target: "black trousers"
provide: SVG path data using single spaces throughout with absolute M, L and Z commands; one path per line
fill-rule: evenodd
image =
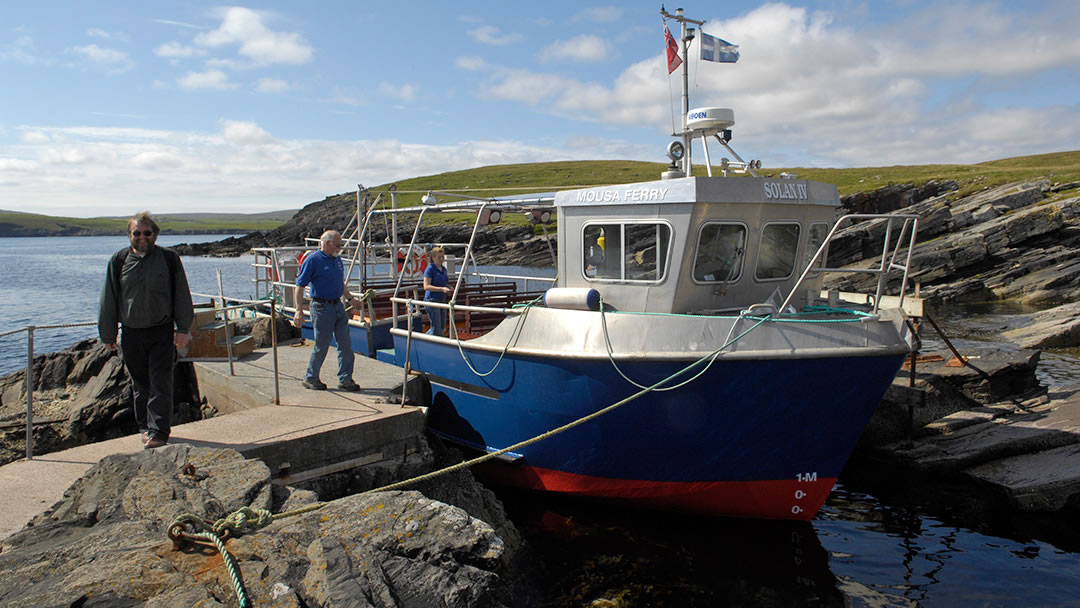
M 164 440 L 170 437 L 173 406 L 173 370 L 176 358 L 173 324 L 169 323 L 146 329 L 123 327 L 121 338 L 123 360 L 131 379 L 134 399 L 134 413 L 139 430 Z

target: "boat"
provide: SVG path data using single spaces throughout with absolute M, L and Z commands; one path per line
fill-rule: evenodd
M 655 181 L 571 188 L 535 194 L 488 197 L 429 191 L 418 205 L 401 205 L 394 187 L 377 193 L 360 188 L 346 244 L 352 290 L 365 294 L 365 304 L 351 322 L 357 350 L 421 376 L 430 387 L 428 426 L 433 433 L 465 449 L 495 455 L 475 469 L 485 481 L 519 488 L 606 500 L 630 506 L 749 518 L 809 520 L 819 511 L 882 397 L 918 340 L 907 311 L 919 302 L 907 293 L 910 253 L 916 241 L 918 217 L 901 214 L 839 214 L 838 188 L 792 175 L 759 176 L 760 161 L 743 161 L 730 145 L 735 112 L 722 107 L 689 108 L 684 95 L 684 129 L 667 148 L 670 165 Z M 554 276 L 542 290 L 522 283 L 522 277 L 479 272 L 474 255 L 477 231 L 517 212 L 542 228 L 556 222 Z M 852 270 L 827 266 L 828 249 L 841 228 L 859 221 L 885 225 L 877 266 L 857 269 L 877 277 L 872 294 L 843 294 L 822 288 L 826 274 Z M 449 243 L 452 295 L 445 304 L 424 303 L 419 273 L 428 246 L 419 239 L 426 217 L 446 212 L 474 214 L 475 224 L 468 242 Z M 291 289 L 297 249 L 256 249 L 268 285 Z M 424 334 L 424 306 L 449 310 L 448 335 Z M 704 149 L 706 175 L 694 175 L 690 152 L 695 143 Z M 711 162 L 708 145 L 719 145 L 734 159 Z M 678 11 L 669 17 L 681 22 L 684 55 L 689 19 Z M 410 243 L 397 242 L 398 222 L 413 230 Z M 379 223 L 394 223 L 383 238 L 371 236 Z

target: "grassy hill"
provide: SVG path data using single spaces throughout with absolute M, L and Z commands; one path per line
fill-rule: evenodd
M 423 194 L 433 190 L 484 197 L 554 191 L 586 186 L 595 186 L 657 180 L 667 164 L 632 161 L 568 161 L 490 166 L 396 181 L 399 205 L 418 205 Z M 1011 182 L 1043 179 L 1063 183 L 1080 181 L 1080 150 L 1004 159 L 969 165 L 907 165 L 842 169 L 798 168 L 765 168 L 758 171 L 762 176 L 778 176 L 782 172 L 796 173 L 798 177 L 836 184 L 841 195 L 870 190 L 893 184 L 913 183 L 917 186 L 932 180 L 955 180 L 960 186 L 960 195 Z M 0 210 L 0 236 L 93 235 L 123 233 L 127 218 L 62 218 Z M 245 233 L 276 228 L 293 216 L 294 210 L 255 214 L 193 213 L 158 215 L 166 233 Z M 461 218 L 441 213 L 434 221 L 453 222 Z M 505 219 L 510 223 L 525 223 L 523 218 L 512 216 Z M 707 175 L 704 166 L 695 166 L 694 175 Z M 389 183 L 372 189 L 375 193 L 386 192 Z M 1073 190 L 1058 196 L 1073 196 Z
M 575 161 L 491 166 L 396 181 L 399 205 L 418 205 L 423 194 L 431 190 L 481 196 L 500 196 L 561 190 L 584 186 L 594 186 L 656 180 L 666 168 L 667 164 L 630 161 Z M 918 186 L 932 180 L 955 180 L 960 186 L 960 195 L 1011 182 L 1042 179 L 1064 183 L 1080 181 L 1080 150 L 1005 159 L 969 165 L 906 165 L 842 169 L 798 168 L 762 168 L 758 175 L 778 177 L 782 172 L 796 173 L 797 177 L 836 184 L 841 195 L 873 190 L 887 185 L 913 183 Z M 705 166 L 694 165 L 694 175 L 706 175 Z M 371 189 L 376 193 L 386 191 L 389 183 Z M 505 221 L 524 223 L 523 219 L 512 216 Z M 442 214 L 443 221 L 455 221 L 447 214 Z
M 87 236 L 124 234 L 128 217 L 75 218 L 50 216 L 28 213 L 0 210 L 0 237 L 43 236 Z M 260 230 L 269 230 L 280 226 L 295 214 L 295 209 L 253 214 L 205 213 L 160 214 L 155 216 L 165 234 L 244 234 Z

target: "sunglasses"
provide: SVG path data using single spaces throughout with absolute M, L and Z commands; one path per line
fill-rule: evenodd
M 141 231 L 136 230 L 131 232 L 131 236 L 137 237 L 142 236 L 149 237 L 153 235 L 153 232 L 149 230 L 140 232 Z

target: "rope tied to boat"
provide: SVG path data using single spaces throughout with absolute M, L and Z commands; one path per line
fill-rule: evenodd
M 498 450 L 402 481 L 363 491 L 361 495 L 394 490 L 447 475 L 499 457 L 529 446 L 582 425 L 613 411 L 651 392 L 673 390 L 694 381 L 709 369 L 721 352 L 767 321 L 778 321 L 770 315 L 761 318 L 751 317 L 745 309 L 733 325 L 723 345 L 650 386 L 643 386 L 626 377 L 615 363 L 601 301 L 601 317 L 609 358 L 622 377 L 639 389 L 636 393 L 564 425 Z M 267 510 L 244 506 L 215 522 L 210 522 L 191 514 L 180 514 L 168 529 L 169 535 L 177 545 L 181 540 L 211 542 L 220 553 L 231 578 L 240 607 L 249 608 L 253 605 L 247 597 L 238 565 L 225 546 L 227 538 L 236 538 L 258 530 L 277 520 L 318 510 L 329 503 L 317 503 L 275 515 Z M 540 298 L 524 305 L 525 309 L 519 317 L 518 323 L 494 367 L 483 375 L 491 374 L 499 364 L 520 327 L 521 319 Z M 755 324 L 732 338 L 737 322 L 743 318 L 755 320 Z M 699 366 L 703 368 L 689 378 L 673 386 L 664 385 Z M 462 350 L 461 355 L 471 370 L 480 375 L 472 366 Z M 843 308 L 827 312 L 858 313 Z M 461 339 L 456 339 L 458 347 L 461 352 Z M 817 322 L 829 322 L 834 320 L 817 320 Z

